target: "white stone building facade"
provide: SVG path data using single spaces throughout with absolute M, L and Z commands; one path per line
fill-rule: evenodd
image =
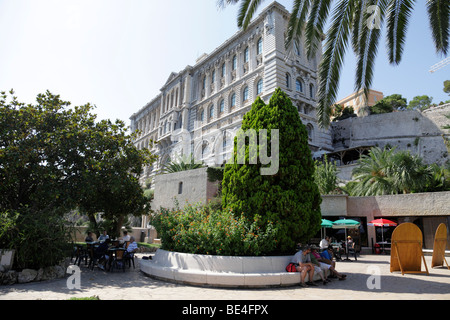
M 159 156 L 158 162 L 146 169 L 141 177 L 141 182 L 147 181 L 160 171 L 167 161 L 177 155 L 193 153 L 197 159 L 208 165 L 220 165 L 231 155 L 231 134 L 240 128 L 244 114 L 249 111 L 254 100 L 259 96 L 267 103 L 278 86 L 287 93 L 297 107 L 302 121 L 308 128 L 310 151 L 333 151 L 330 130 L 319 128 L 316 118 L 317 69 L 322 49 L 320 44 L 315 58 L 307 59 L 304 42 L 300 41 L 286 51 L 284 43 L 289 13 L 280 3 L 274 2 L 262 11 L 246 30 L 238 32 L 211 53 L 202 55 L 193 66 L 189 66 L 177 73 L 173 72 L 161 89 L 161 93 L 131 116 L 131 131 L 138 129 L 140 133 L 135 142 L 138 148 L 151 148 L 153 152 Z

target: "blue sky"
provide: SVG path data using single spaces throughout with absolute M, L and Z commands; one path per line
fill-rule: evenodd
M 238 5 L 230 6 L 223 10 L 218 9 L 216 0 L 88 0 L 0 0 L 0 90 L 5 91 L 14 88 L 20 101 L 34 102 L 37 94 L 48 90 L 77 106 L 89 102 L 95 105 L 98 118 L 122 119 L 129 125 L 129 117 L 159 93 L 160 89 L 172 71 L 177 72 L 194 63 L 200 55 L 212 51 L 237 31 L 236 20 Z M 442 90 L 444 80 L 450 79 L 450 65 L 433 74 L 429 73 L 429 67 L 445 58 L 436 54 L 431 37 L 424 1 L 417 1 L 416 9 L 413 13 L 402 63 L 395 67 L 388 64 L 384 42 L 380 42 L 373 87 L 386 95 L 400 93 L 409 100 L 418 95 L 428 94 L 437 102 L 450 99 Z M 354 57 L 349 49 L 341 78 L 338 98 L 342 98 L 353 92 L 354 72 Z M 291 10 L 292 0 L 279 0 L 287 9 Z M 260 10 L 272 2 L 264 1 Z

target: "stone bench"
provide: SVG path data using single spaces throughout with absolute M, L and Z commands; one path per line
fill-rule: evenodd
M 186 284 L 219 287 L 248 287 L 252 288 L 257 287 L 291 286 L 300 284 L 300 273 L 297 272 L 293 273 L 286 272 L 285 268 L 291 260 L 292 256 L 248 257 L 217 256 L 207 255 L 201 255 L 172 252 L 159 249 L 151 260 L 140 260 L 140 270 L 145 274 L 151 277 L 168 281 Z M 321 279 L 319 275 L 315 273 L 313 281 Z M 309 281 L 308 274 L 305 281 Z

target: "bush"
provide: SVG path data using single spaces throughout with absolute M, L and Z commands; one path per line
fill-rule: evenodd
M 258 215 L 251 221 L 247 220 L 243 215 L 237 216 L 230 210 L 223 210 L 215 208 L 211 205 L 192 205 L 188 204 L 181 211 L 179 208 L 173 209 L 162 209 L 153 216 L 152 223 L 157 230 L 162 243 L 161 248 L 165 250 L 185 253 L 236 256 L 246 256 L 244 255 L 256 256 L 271 252 L 276 248 L 276 241 L 275 237 L 276 231 L 272 223 L 267 223 L 264 228 Z
M 70 233 L 71 229 L 66 222 L 61 216 L 47 212 L 33 212 L 28 209 L 23 209 L 19 212 L 12 213 L 6 212 L 0 214 L 0 244 L 3 249 L 16 249 L 14 265 L 14 269 L 26 269 L 24 268 L 37 269 L 57 265 L 68 255 L 70 248 Z
M 235 164 L 226 164 L 222 186 L 222 204 L 224 208 L 232 208 L 235 213 L 242 213 L 250 220 L 259 215 L 261 222 L 272 221 L 277 225 L 277 250 L 281 253 L 291 253 L 295 248 L 296 243 L 308 241 L 320 228 L 321 220 L 320 204 L 322 200 L 317 186 L 314 181 L 314 164 L 308 144 L 308 136 L 306 128 L 300 118 L 297 108 L 293 106 L 288 96 L 278 88 L 275 92 L 267 105 L 258 97 L 251 109 L 243 118 L 242 127 L 243 132 L 252 129 L 258 133 L 262 129 L 268 129 L 267 137 L 270 142 L 272 130 L 279 129 L 279 171 L 273 175 L 261 175 L 260 169 L 264 166 L 261 162 L 258 148 L 258 164 L 249 164 L 249 144 L 240 150 L 235 137 L 233 155 Z M 237 154 L 246 154 L 246 164 L 237 164 Z

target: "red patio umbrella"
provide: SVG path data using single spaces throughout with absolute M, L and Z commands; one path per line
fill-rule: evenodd
M 392 226 L 397 226 L 397 223 L 394 222 L 386 219 L 380 218 L 382 219 L 376 219 L 369 222 L 368 225 L 379 226 L 379 227 Z
M 382 235 L 383 253 L 384 251 L 384 236 L 383 227 L 394 227 L 398 225 L 396 222 L 391 221 L 387 219 L 379 218 L 381 219 L 376 219 L 371 221 L 366 225 L 369 225 L 379 227 L 383 228 L 382 229 Z

